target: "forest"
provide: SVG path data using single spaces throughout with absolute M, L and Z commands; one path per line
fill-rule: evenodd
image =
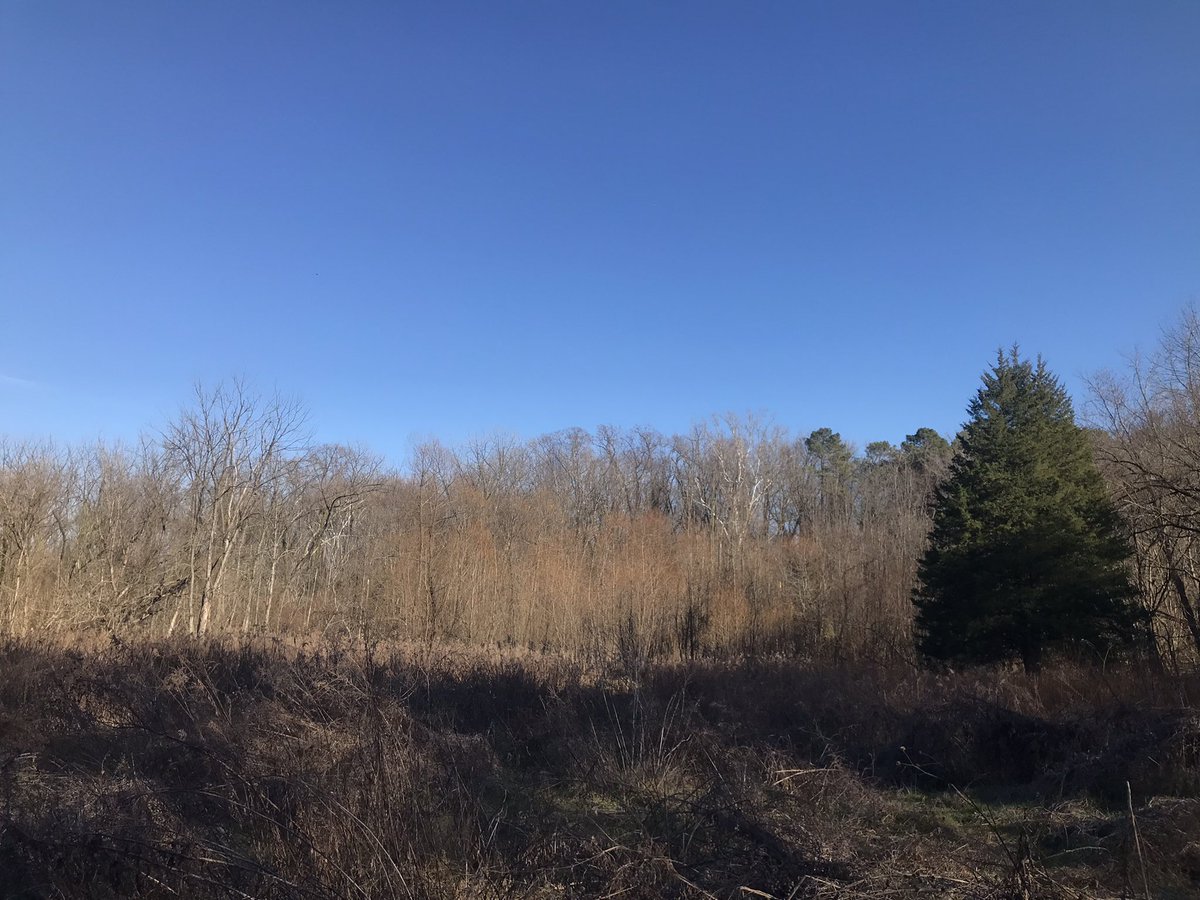
M 551 652 L 581 661 L 722 658 L 771 654 L 822 660 L 914 661 L 913 585 L 932 522 L 936 490 L 950 470 L 955 438 L 918 426 L 899 446 L 874 441 L 858 452 L 827 426 L 800 436 L 756 416 L 721 415 L 674 436 L 646 428 L 569 429 L 529 440 L 495 435 L 452 448 L 433 441 L 418 445 L 401 468 L 389 468 L 366 448 L 311 443 L 303 405 L 234 381 L 197 389 L 190 403 L 137 444 L 60 447 L 46 441 L 0 443 L 0 625 L 17 635 L 88 630 L 125 635 L 316 635 Z M 1187 311 L 1151 355 L 1123 371 L 1098 374 L 1084 403 L 1091 452 L 1132 543 L 1130 571 L 1153 634 L 1151 653 L 1169 669 L 1188 669 L 1200 657 L 1200 319 Z
M 205 897 L 1187 897 L 1200 890 L 1200 316 L 1187 310 L 1150 353 L 1092 379 L 1079 413 L 1045 363 L 1001 350 L 954 436 L 917 425 L 902 442 L 852 447 L 828 426 L 800 436 L 757 416 L 719 416 L 673 436 L 647 428 L 571 429 L 535 438 L 488 437 L 456 447 L 426 441 L 397 469 L 363 448 L 313 443 L 303 405 L 236 380 L 197 389 L 178 414 L 133 445 L 0 444 L 0 874 L 0 897 Z

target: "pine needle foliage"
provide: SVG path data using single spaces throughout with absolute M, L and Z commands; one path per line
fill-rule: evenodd
M 1035 362 L 1022 359 L 1016 347 L 1000 353 L 968 407 L 970 418 L 960 434 L 949 475 L 937 491 L 930 544 L 919 564 L 919 582 L 915 592 L 917 649 L 927 660 L 969 664 L 1021 660 L 1028 671 L 1037 671 L 1047 650 L 1104 656 L 1116 648 L 1131 646 L 1143 630 L 1144 618 L 1129 577 L 1130 542 L 1097 470 L 1086 433 L 1076 425 L 1069 395 L 1040 358 Z

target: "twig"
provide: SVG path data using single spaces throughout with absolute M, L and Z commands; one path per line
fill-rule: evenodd
M 1146 900 L 1151 898 L 1144 858 L 1140 841 L 1140 837 L 1133 806 L 1131 786 L 1129 781 L 1126 781 L 1128 809 L 1135 847 L 1138 858 L 1144 893 Z

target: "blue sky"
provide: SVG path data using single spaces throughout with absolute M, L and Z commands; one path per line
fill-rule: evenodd
M 398 461 L 414 436 L 455 441 L 496 429 L 530 436 L 568 426 L 649 424 L 669 432 L 722 411 L 764 411 L 797 433 L 828 425 L 856 442 L 899 438 L 925 424 L 952 433 L 996 347 L 1014 342 L 1045 357 L 1079 398 L 1083 376 L 1146 344 L 1200 291 L 1200 8 L 1196 2 L 582 3 L 65 2 L 0 0 L 0 433 L 63 439 L 128 438 L 163 422 L 186 400 L 192 383 L 236 375 L 304 398 L 319 438 L 364 443 Z

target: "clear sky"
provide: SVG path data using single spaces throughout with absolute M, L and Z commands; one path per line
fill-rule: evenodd
M 398 461 L 414 436 L 456 441 L 497 428 L 528 436 L 569 426 L 648 424 L 672 432 L 714 412 L 761 411 L 798 433 L 828 425 L 855 442 L 899 438 L 925 424 L 952 433 L 997 345 L 1042 353 L 1079 398 L 1083 376 L 1149 344 L 1184 304 L 1200 299 L 1200 2 L 495 2 L 71 2 L 0 0 L 0 433 L 76 439 L 131 437 L 173 414 L 194 383 L 239 374 L 306 400 L 319 438 L 363 443 Z

